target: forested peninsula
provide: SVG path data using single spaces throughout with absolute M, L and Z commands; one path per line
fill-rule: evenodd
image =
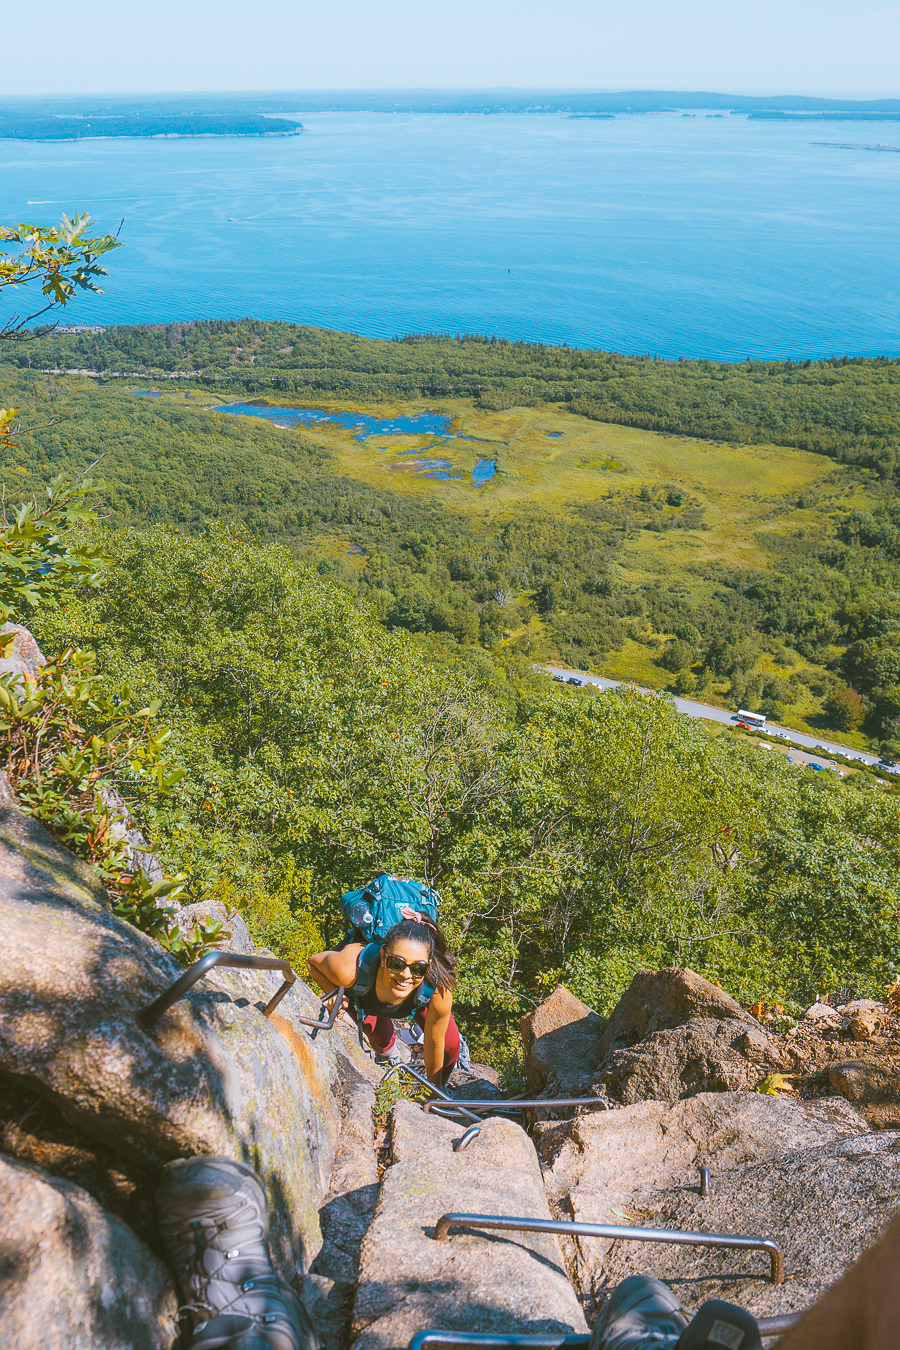
M 296 121 L 250 113 L 242 114 L 216 113 L 168 114 L 156 112 L 116 113 L 104 112 L 97 114 L 26 116 L 0 113 L 0 138 L 36 141 L 64 141 L 86 139 L 127 137 L 218 136 L 283 136 L 300 134 L 303 125 Z

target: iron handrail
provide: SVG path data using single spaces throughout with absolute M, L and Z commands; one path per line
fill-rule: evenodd
M 136 1020 L 143 1029 L 148 1030 L 211 969 L 220 966 L 242 969 L 276 969 L 282 972 L 283 982 L 263 1011 L 264 1016 L 269 1017 L 298 978 L 288 961 L 275 958 L 218 951 L 207 953 L 196 962 L 169 988 L 137 1013 Z M 323 1003 L 336 994 L 335 1000 L 328 1017 L 324 1018 L 324 1007 L 319 1019 L 308 1018 L 294 1013 L 294 1021 L 323 1030 L 331 1030 L 342 1004 L 344 989 L 340 988 L 322 996 Z
M 463 1350 L 467 1347 L 479 1347 L 483 1350 L 504 1350 L 508 1347 L 520 1347 L 524 1350 L 588 1350 L 591 1335 L 570 1335 L 563 1333 L 508 1335 L 492 1333 L 471 1333 L 435 1330 L 426 1330 L 415 1335 L 408 1345 L 408 1350 Z
M 688 1232 L 636 1226 L 608 1225 L 558 1220 L 546 1220 L 523 1217 L 450 1213 L 442 1216 L 437 1222 L 434 1236 L 436 1241 L 446 1241 L 452 1226 L 520 1231 L 556 1233 L 635 1241 L 666 1242 L 683 1245 L 766 1250 L 770 1259 L 770 1279 L 772 1284 L 779 1285 L 784 1282 L 784 1262 L 781 1248 L 774 1240 L 760 1237 Z
M 452 1103 L 454 1099 L 407 1064 L 403 1063 L 392 1066 L 385 1075 L 385 1081 L 395 1072 L 404 1071 L 429 1090 L 444 1103 Z M 481 1124 L 480 1118 L 470 1111 L 461 1106 L 460 1113 L 466 1116 L 475 1124 Z
M 591 1339 L 590 1334 L 568 1335 L 564 1333 L 522 1334 L 472 1333 L 430 1329 L 417 1333 L 409 1343 L 408 1350 L 466 1350 L 477 1347 L 481 1350 L 506 1350 L 511 1347 L 520 1350 L 588 1350 Z M 805 1310 L 756 1320 L 761 1338 L 765 1339 L 781 1334 L 799 1321 Z
M 444 1109 L 463 1108 L 485 1112 L 498 1110 L 512 1112 L 536 1109 L 582 1106 L 598 1106 L 607 1111 L 611 1108 L 604 1098 L 595 1097 L 581 1098 L 570 1097 L 557 1099 L 545 1098 L 534 1098 L 525 1100 L 496 1098 L 488 1099 L 451 1099 L 446 1107 L 436 1102 L 425 1103 L 425 1112 L 437 1111 L 443 1115 Z

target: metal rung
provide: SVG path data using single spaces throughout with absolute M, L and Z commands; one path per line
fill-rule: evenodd
M 493 1333 L 471 1333 L 432 1329 L 420 1332 L 409 1342 L 408 1350 L 471 1350 L 506 1350 L 513 1347 L 517 1350 L 588 1350 L 591 1335 L 567 1335 L 563 1333 L 505 1335 Z M 779 1335 L 797 1323 L 806 1310 L 756 1320 L 762 1339 Z
M 445 1106 L 434 1102 L 425 1103 L 425 1112 L 436 1111 L 440 1114 L 455 1107 L 485 1113 L 496 1111 L 512 1112 L 539 1109 L 548 1109 L 581 1106 L 595 1106 L 607 1111 L 611 1108 L 605 1099 L 597 1097 L 577 1098 L 572 1097 L 558 1099 L 536 1098 L 524 1100 L 514 1099 L 450 1099 Z
M 217 966 L 242 969 L 276 969 L 282 973 L 283 983 L 264 1009 L 264 1016 L 269 1017 L 298 978 L 287 960 L 219 951 L 211 951 L 193 964 L 172 986 L 136 1014 L 136 1019 L 141 1027 L 148 1030 L 156 1024 L 165 1012 L 184 996 L 211 969 Z M 318 1020 L 294 1014 L 293 1021 L 325 1031 L 332 1028 L 342 1004 L 344 989 L 340 988 L 322 996 L 323 1004 L 334 996 L 334 1003 L 326 1019 L 323 1010 Z
M 436 1224 L 434 1238 L 438 1241 L 447 1241 L 451 1226 L 519 1231 L 558 1233 L 621 1240 L 659 1242 L 720 1248 L 757 1249 L 767 1251 L 770 1259 L 770 1279 L 772 1284 L 779 1285 L 784 1282 L 784 1263 L 781 1248 L 774 1240 L 760 1237 L 687 1232 L 654 1228 L 595 1224 L 558 1220 L 544 1220 L 524 1217 L 451 1213 L 442 1216 Z
M 405 1063 L 401 1063 L 392 1067 L 385 1075 L 385 1082 L 393 1073 L 405 1072 L 422 1085 L 429 1089 L 429 1091 L 443 1103 L 453 1103 L 453 1099 L 441 1089 L 437 1087 L 422 1075 Z M 481 1119 L 472 1112 L 460 1105 L 459 1110 L 461 1114 L 466 1116 L 475 1124 L 482 1124 Z
M 587 1350 L 590 1342 L 590 1335 L 568 1335 L 564 1333 L 553 1333 L 537 1335 L 505 1335 L 489 1333 L 471 1333 L 435 1330 L 419 1332 L 409 1343 L 408 1350 L 463 1350 L 467 1347 L 479 1347 L 483 1350 L 504 1350 L 508 1347 L 520 1347 L 525 1350 Z

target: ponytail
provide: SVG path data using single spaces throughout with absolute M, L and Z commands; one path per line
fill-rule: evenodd
M 382 948 L 384 952 L 390 953 L 394 943 L 400 940 L 409 940 L 423 943 L 429 950 L 429 981 L 437 989 L 451 991 L 456 983 L 456 957 L 450 950 L 444 936 L 438 928 L 415 920 L 405 919 L 393 926 L 385 936 Z

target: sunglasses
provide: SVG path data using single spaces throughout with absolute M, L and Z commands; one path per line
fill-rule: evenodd
M 423 979 L 429 970 L 429 962 L 423 961 L 416 961 L 408 962 L 398 955 L 392 954 L 385 956 L 384 961 L 386 968 L 393 973 L 402 974 L 407 968 L 414 979 Z

